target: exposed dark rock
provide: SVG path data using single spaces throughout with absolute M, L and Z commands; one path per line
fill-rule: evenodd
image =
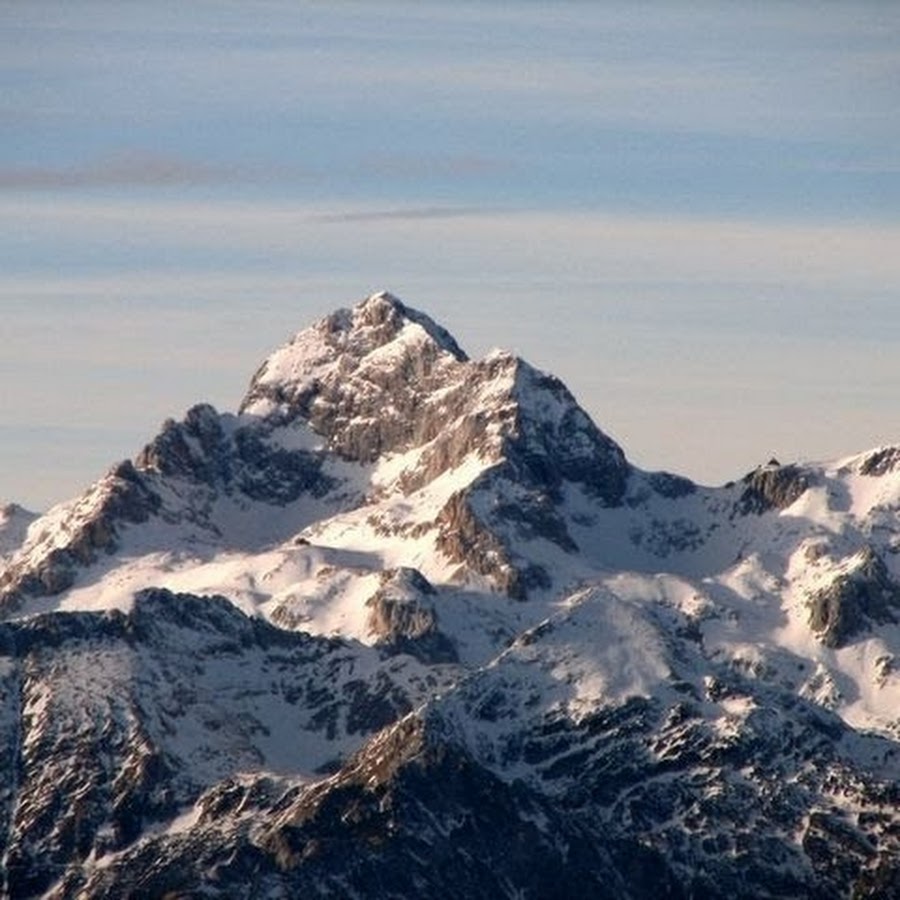
M 77 570 L 94 562 L 103 554 L 110 554 L 117 549 L 120 526 L 127 524 L 141 524 L 160 511 L 161 500 L 151 483 L 127 460 L 112 469 L 73 510 L 69 520 L 67 540 L 62 546 L 54 545 L 52 536 L 39 535 L 24 556 L 14 557 L 7 568 L 0 573 L 0 614 L 16 610 L 27 596 L 56 595 L 73 585 Z
M 381 576 L 382 586 L 366 603 L 370 608 L 369 631 L 377 636 L 376 645 L 390 653 L 408 653 L 427 663 L 451 663 L 459 661 L 454 645 L 439 629 L 437 613 L 433 606 L 434 588 L 416 569 L 402 568 L 383 572 Z
M 236 485 L 242 493 L 253 499 L 269 503 L 286 504 L 294 501 L 304 494 L 323 496 L 335 483 L 321 473 L 323 459 L 321 454 L 299 450 L 288 450 L 269 445 L 259 433 L 249 428 L 238 430 L 235 435 L 235 445 L 240 466 Z
M 461 746 L 429 737 L 415 716 L 389 729 L 352 761 L 335 779 L 282 799 L 277 815 L 259 816 L 260 823 L 269 820 L 251 836 L 197 845 L 160 840 L 152 850 L 166 853 L 167 867 L 141 865 L 142 856 L 94 873 L 85 888 L 91 897 L 112 897 L 121 893 L 159 895 L 163 889 L 191 891 L 201 887 L 214 896 L 230 896 L 249 888 L 306 896 L 353 895 L 369 897 L 443 896 L 454 898 L 532 897 L 537 898 L 636 898 L 649 895 L 678 898 L 683 896 L 659 856 L 634 842 L 600 843 L 578 822 L 558 812 L 543 798 L 522 784 L 509 785 L 478 764 Z M 214 881 L 202 875 L 215 870 Z
M 4 557 L 12 553 L 24 542 L 29 525 L 38 518 L 38 514 L 29 511 L 15 503 L 8 503 L 0 507 L 0 565 Z
M 620 447 L 598 429 L 559 379 L 535 369 L 520 359 L 512 358 L 515 373 L 512 398 L 515 402 L 515 417 L 512 430 L 505 447 L 505 455 L 518 471 L 521 483 L 542 487 L 553 495 L 564 481 L 581 484 L 593 495 L 609 506 L 620 505 L 631 470 Z
M 411 711 L 412 707 L 408 695 L 383 673 L 373 679 L 356 679 L 348 682 L 343 689 L 343 704 L 345 708 L 345 725 L 347 733 L 351 735 L 369 735 L 390 725 Z
M 798 466 L 792 465 L 781 466 L 775 460 L 749 473 L 742 481 L 743 490 L 735 506 L 737 512 L 742 515 L 753 514 L 759 515 L 774 510 L 782 510 L 793 504 L 811 485 L 810 475 Z
M 856 821 L 812 806 L 842 770 L 835 748 L 790 716 L 765 709 L 744 729 L 727 736 L 703 722 L 697 709 L 683 705 L 676 716 L 637 698 L 576 723 L 562 716 L 548 717 L 520 735 L 519 754 L 540 772 L 544 784 L 498 777 L 433 709 L 406 717 L 370 740 L 334 777 L 279 794 L 263 781 L 241 786 L 229 781 L 205 795 L 200 824 L 185 835 L 152 837 L 80 882 L 87 896 L 159 895 L 165 890 L 228 897 L 253 892 L 323 897 L 340 893 L 372 898 L 427 895 L 455 897 L 668 898 L 847 897 L 893 897 L 897 857 L 886 827 L 897 821 L 896 808 Z M 882 810 L 892 809 L 877 786 L 850 788 L 856 800 Z M 772 777 L 779 779 L 778 789 L 766 787 Z
M 229 472 L 227 442 L 220 415 L 210 404 L 198 404 L 188 410 L 182 423 L 169 418 L 163 423 L 160 433 L 137 455 L 136 464 L 139 469 L 154 471 L 169 476 L 189 477 L 204 483 L 214 483 L 228 480 Z
M 866 456 L 859 466 L 860 474 L 873 477 L 878 477 L 894 471 L 900 466 L 900 446 L 891 446 L 874 451 Z
M 803 850 L 816 870 L 843 884 L 854 884 L 864 868 L 878 853 L 869 839 L 848 822 L 833 814 L 816 811 L 810 814 L 802 839 Z
M 439 532 L 435 547 L 451 560 L 488 578 L 502 591 L 515 599 L 526 599 L 526 594 L 521 579 L 521 574 L 511 561 L 503 544 L 495 534 L 485 526 L 471 508 L 466 492 L 457 492 L 451 497 L 437 518 Z
M 322 475 L 322 454 L 304 450 L 286 450 L 271 440 L 271 427 L 257 421 L 231 427 L 227 431 L 223 426 L 223 417 L 207 404 L 201 404 L 188 411 L 182 423 L 166 420 L 159 435 L 141 451 L 136 460 L 138 468 L 155 472 L 164 476 L 183 478 L 229 493 L 238 492 L 255 500 L 281 505 L 294 501 L 304 494 L 323 495 L 334 483 Z
M 687 478 L 666 472 L 655 472 L 650 474 L 648 480 L 651 487 L 658 494 L 669 499 L 678 499 L 695 493 L 697 489 L 696 483 Z
M 900 587 L 891 577 L 883 560 L 871 547 L 867 547 L 846 574 L 839 575 L 831 584 L 811 594 L 808 601 L 810 627 L 827 647 L 843 647 L 855 636 L 865 631 L 874 623 L 895 623 L 900 621 Z
M 312 885 L 347 866 L 353 890 L 371 894 L 405 896 L 437 891 L 446 897 L 502 897 L 517 889 L 535 897 L 629 896 L 603 848 L 590 841 L 581 829 L 559 817 L 542 799 L 522 786 L 509 786 L 478 765 L 460 746 L 430 739 L 415 718 L 400 723 L 357 757 L 325 792 L 314 790 L 302 795 L 274 827 L 261 836 L 259 846 L 292 881 Z
M 503 463 L 478 478 L 470 489 L 473 496 L 480 495 L 491 499 L 488 517 L 492 530 L 498 532 L 511 531 L 511 537 L 527 541 L 542 538 L 556 545 L 568 553 L 578 552 L 578 546 L 572 538 L 559 508 L 545 491 L 539 488 L 523 491 L 517 482 L 515 468 L 509 463 Z

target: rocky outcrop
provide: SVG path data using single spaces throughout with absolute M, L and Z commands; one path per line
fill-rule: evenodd
M 380 575 L 381 584 L 378 590 L 365 604 L 371 609 L 368 621 L 369 632 L 376 637 L 376 646 L 392 654 L 407 653 L 429 664 L 450 663 L 459 662 L 453 642 L 440 631 L 437 612 L 434 606 L 435 589 L 417 569 L 401 568 L 396 570 L 386 570 Z
M 240 423 L 229 416 L 222 416 L 210 405 L 202 404 L 190 409 L 181 424 L 170 419 L 165 422 L 159 435 L 141 451 L 136 460 L 137 468 L 167 477 L 185 479 L 230 494 L 237 494 L 275 505 L 287 504 L 306 494 L 321 496 L 333 486 L 333 482 L 322 474 L 323 454 L 300 449 L 285 449 L 271 434 L 272 428 L 255 421 Z
M 344 458 L 364 462 L 419 446 L 423 451 L 416 467 L 404 473 L 403 488 L 411 492 L 474 454 L 495 462 L 506 460 L 524 482 L 556 495 L 564 481 L 579 483 L 608 506 L 620 503 L 630 471 L 621 449 L 592 423 L 560 381 L 535 369 L 511 354 L 497 352 L 482 360 L 470 362 L 451 337 L 427 318 L 389 295 L 380 294 L 349 311 L 341 311 L 317 323 L 271 357 L 256 374 L 240 409 L 276 424 L 301 419 L 326 440 L 329 448 Z
M 871 452 L 864 457 L 859 466 L 860 474 L 872 477 L 879 477 L 897 470 L 900 465 L 900 446 L 889 446 Z
M 692 481 L 685 477 L 666 472 L 655 472 L 648 475 L 648 482 L 652 490 L 661 496 L 673 500 L 692 495 L 697 492 L 697 485 Z
M 213 485 L 229 481 L 231 473 L 229 447 L 220 415 L 210 404 L 199 404 L 189 409 L 181 423 L 169 418 L 163 423 L 160 433 L 137 456 L 135 462 L 139 469 L 153 471 L 165 476 L 188 478 Z
M 73 584 L 78 570 L 95 562 L 103 554 L 112 554 L 117 548 L 120 529 L 130 524 L 142 524 L 159 511 L 162 500 L 153 485 L 128 460 L 117 465 L 78 502 L 72 506 L 62 531 L 40 530 L 26 541 L 0 575 L 0 615 L 17 610 L 27 597 L 54 595 L 63 592 Z
M 504 456 L 514 468 L 517 483 L 539 487 L 555 497 L 564 482 L 579 484 L 607 506 L 616 506 L 622 502 L 630 470 L 622 450 L 614 441 L 600 431 L 559 379 L 535 369 L 520 359 L 509 357 L 507 362 L 513 370 L 511 397 L 514 413 L 512 425 L 504 447 Z
M 462 745 L 430 734 L 426 723 L 414 716 L 399 723 L 365 748 L 333 782 L 302 794 L 258 840 L 258 846 L 286 876 L 287 881 L 298 886 L 338 885 L 333 874 L 344 869 L 350 877 L 345 886 L 355 893 L 406 896 L 437 893 L 446 896 L 484 898 L 534 892 L 535 896 L 626 897 L 630 895 L 602 843 L 594 843 L 584 828 L 566 819 L 540 796 L 523 785 L 510 785 L 477 763 Z
M 848 563 L 846 571 L 838 576 L 827 586 L 812 593 L 808 600 L 809 626 L 825 646 L 836 648 L 844 646 L 855 637 L 868 630 L 874 623 L 883 624 L 900 622 L 900 586 L 892 578 L 883 560 L 871 547 L 867 547 Z
M 27 531 L 30 524 L 38 518 L 38 514 L 29 511 L 14 502 L 0 506 L 0 563 L 3 558 L 19 548 L 26 539 Z
M 735 505 L 736 511 L 742 515 L 754 514 L 759 515 L 772 511 L 785 509 L 794 503 L 811 485 L 810 475 L 798 466 L 792 465 L 781 466 L 776 460 L 771 460 L 767 465 L 761 466 L 743 478 L 741 494 Z
M 515 599 L 525 600 L 527 596 L 527 588 L 520 570 L 512 561 L 503 543 L 480 519 L 473 511 L 466 492 L 456 492 L 443 508 L 436 521 L 438 532 L 435 546 L 437 550 L 445 555 L 450 561 L 458 563 L 460 572 L 463 577 L 468 570 L 485 577 L 500 590 Z
M 166 890 L 190 892 L 201 888 L 213 896 L 228 896 L 250 889 L 302 896 L 348 895 L 366 897 L 435 896 L 477 898 L 519 896 L 590 898 L 635 898 L 651 895 L 682 897 L 662 860 L 630 841 L 624 846 L 596 839 L 590 831 L 522 783 L 509 784 L 478 763 L 462 745 L 431 734 L 423 719 L 410 716 L 377 737 L 334 778 L 308 789 L 297 789 L 285 795 L 269 813 L 259 809 L 260 828 L 241 831 L 209 827 L 207 841 L 174 841 L 161 838 L 147 850 L 93 874 L 83 888 L 92 897 L 113 897 L 121 893 L 159 895 Z M 167 861 L 165 867 L 149 864 L 151 851 Z M 249 789 L 242 796 L 252 803 Z M 202 873 L 215 872 L 213 880 Z

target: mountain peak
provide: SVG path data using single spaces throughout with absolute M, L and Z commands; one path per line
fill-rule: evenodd
M 371 337 L 389 342 L 401 337 L 404 330 L 410 330 L 410 326 L 416 326 L 439 347 L 461 361 L 467 360 L 467 356 L 450 333 L 425 314 L 407 306 L 396 296 L 387 291 L 382 291 L 371 295 L 349 311 L 349 329 L 372 328 L 376 332 Z
M 290 342 L 274 352 L 258 370 L 240 407 L 240 412 L 283 420 L 306 414 L 306 405 L 327 386 L 346 393 L 349 378 L 357 389 L 365 382 L 376 383 L 384 380 L 385 373 L 395 369 L 408 380 L 428 376 L 436 365 L 469 359 L 452 336 L 425 314 L 410 308 L 387 291 L 371 295 L 351 309 L 340 309 L 296 334 Z

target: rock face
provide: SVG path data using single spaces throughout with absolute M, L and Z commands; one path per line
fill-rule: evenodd
M 119 528 L 126 523 L 143 524 L 160 509 L 160 497 L 129 461 L 117 465 L 81 500 L 73 506 L 63 534 L 39 531 L 36 537 L 23 543 L 25 550 L 13 555 L 9 563 L 0 575 L 0 612 L 17 609 L 26 597 L 60 594 L 72 585 L 78 568 L 94 564 L 103 553 L 112 553 L 117 549 Z
M 382 455 L 430 441 L 446 423 L 424 414 L 422 408 L 433 392 L 455 375 L 467 358 L 450 335 L 424 315 L 410 310 L 389 294 L 376 294 L 351 311 L 341 310 L 296 336 L 293 342 L 271 356 L 255 375 L 239 410 L 283 425 L 302 417 L 316 433 L 326 438 L 330 449 L 348 459 L 371 462 Z
M 415 569 L 401 568 L 381 574 L 379 590 L 365 603 L 371 610 L 369 618 L 369 631 L 377 637 L 375 645 L 394 654 L 410 654 L 427 663 L 458 663 L 457 653 L 451 640 L 440 631 L 438 619 L 432 600 L 436 593 L 434 587 Z
M 270 431 L 255 422 L 240 424 L 220 415 L 210 405 L 198 405 L 189 410 L 183 422 L 165 421 L 161 432 L 136 458 L 137 469 L 167 477 L 188 480 L 207 487 L 275 505 L 289 504 L 305 494 L 322 495 L 335 485 L 322 474 L 322 453 L 302 449 L 287 449 L 269 442 Z
M 443 896 L 487 898 L 525 893 L 545 897 L 619 897 L 640 896 L 626 889 L 607 848 L 597 845 L 579 825 L 560 815 L 546 800 L 523 785 L 510 785 L 483 768 L 460 746 L 431 739 L 421 721 L 409 718 L 385 733 L 322 789 L 298 790 L 282 798 L 270 821 L 249 842 L 239 839 L 231 844 L 181 845 L 174 866 L 177 877 L 156 867 L 128 866 L 131 880 L 123 880 L 123 868 L 100 872 L 86 884 L 89 896 L 112 897 L 122 890 L 135 894 L 160 895 L 171 885 L 223 895 L 244 890 L 286 890 L 295 895 L 420 896 L 435 890 Z M 673 887 L 664 870 L 642 875 L 647 886 Z M 653 855 L 635 848 L 635 862 L 654 860 Z M 153 852 L 170 853 L 168 842 L 160 841 Z M 223 819 L 209 817 L 207 824 L 211 829 Z M 200 870 L 215 871 L 214 879 L 204 878 Z
M 809 597 L 809 625 L 827 647 L 837 648 L 845 646 L 854 637 L 867 630 L 874 623 L 900 623 L 900 587 L 890 575 L 883 559 L 871 547 L 867 547 L 850 561 L 847 571 L 837 576 L 828 586 L 818 589 Z
M 742 514 L 760 514 L 774 510 L 782 510 L 793 504 L 810 486 L 809 476 L 795 465 L 781 466 L 776 460 L 772 460 L 767 465 L 759 467 L 742 480 L 743 489 L 737 504 L 738 511 Z
M 259 367 L 237 414 L 198 404 L 82 495 L 38 518 L 6 506 L 0 515 L 0 896 L 65 898 L 203 896 L 646 898 L 893 898 L 900 894 L 900 456 L 894 447 L 823 465 L 764 465 L 736 483 L 714 488 L 632 466 L 559 381 L 505 351 L 470 360 L 443 327 L 388 294 L 377 294 L 300 332 Z
M 29 525 L 38 518 L 38 514 L 33 513 L 14 503 L 9 503 L 0 507 L 0 560 L 14 552 L 25 541 Z
M 896 471 L 900 465 L 900 447 L 894 446 L 879 449 L 867 454 L 861 462 L 859 468 L 860 473 L 872 477 L 878 477 Z

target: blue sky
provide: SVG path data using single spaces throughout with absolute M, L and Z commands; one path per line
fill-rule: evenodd
M 675 470 L 710 484 L 733 478 L 774 454 L 783 459 L 832 457 L 900 439 L 896 402 L 900 387 L 900 6 L 884 3 L 553 3 L 6 3 L 0 5 L 0 307 L 3 324 L 0 364 L 0 498 L 40 508 L 75 494 L 118 458 L 133 455 L 164 419 L 203 399 L 233 410 L 257 364 L 273 347 L 322 314 L 385 288 L 444 323 L 473 355 L 503 345 L 562 377 L 593 416 L 640 466 Z

